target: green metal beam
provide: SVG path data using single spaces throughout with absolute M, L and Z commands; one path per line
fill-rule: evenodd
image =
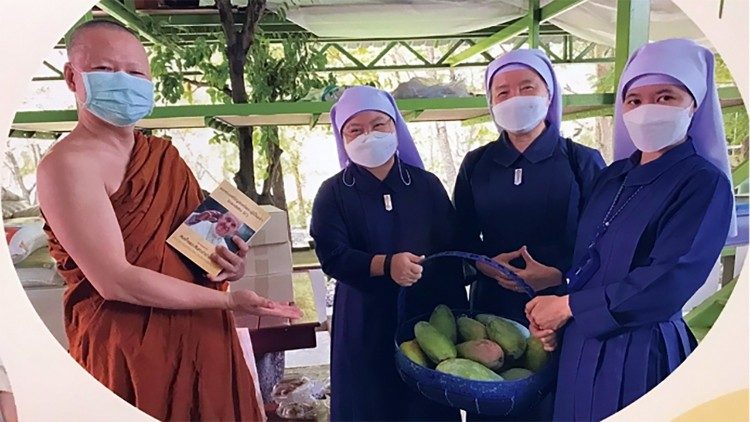
M 311 129 L 315 128 L 318 124 L 319 120 L 321 116 L 321 113 L 313 113 L 310 122 L 310 127 Z
M 146 15 L 142 15 L 128 8 L 122 3 L 116 0 L 101 0 L 96 6 L 115 19 L 122 23 L 137 33 L 142 37 L 152 43 L 160 44 L 179 51 L 181 47 L 167 39 L 156 30 L 156 24 Z
M 618 86 L 620 76 L 631 54 L 638 48 L 649 41 L 650 10 L 651 0 L 617 0 L 617 19 L 615 43 L 615 86 Z
M 595 117 L 601 115 L 612 115 L 611 111 L 607 114 L 607 110 L 611 110 L 615 100 L 614 94 L 606 93 L 597 93 L 593 94 L 567 94 L 563 96 L 563 107 L 589 107 L 583 111 L 567 114 L 575 117 L 566 119 L 564 114 L 564 120 L 571 120 L 577 118 Z M 487 114 L 462 121 L 462 125 L 471 125 L 490 122 L 492 121 L 491 117 Z
M 565 59 L 558 56 L 553 52 L 548 43 L 542 43 L 535 47 L 533 48 L 539 48 L 543 49 L 552 62 L 565 62 Z
M 420 117 L 424 110 L 411 110 L 404 113 L 403 112 L 403 117 L 406 122 L 411 122 L 415 120 Z
M 376 65 L 384 56 L 394 48 L 397 44 L 396 42 L 391 42 L 387 44 L 387 45 L 368 65 L 368 67 L 372 67 Z
M 540 43 L 540 27 L 541 19 L 540 0 L 529 0 L 528 13 L 529 24 L 529 29 L 528 42 L 529 48 L 538 48 Z
M 215 116 L 219 119 L 223 116 L 262 116 L 296 114 L 320 114 L 329 113 L 332 102 L 278 102 L 272 103 L 229 104 L 164 106 L 156 107 L 148 119 L 191 118 L 199 117 L 206 124 L 205 116 Z M 397 101 L 399 109 L 404 113 L 415 112 L 415 116 L 430 110 L 456 110 L 461 109 L 486 110 L 486 100 L 484 96 L 475 97 L 402 99 Z M 77 121 L 76 110 L 51 110 L 47 111 L 33 111 L 17 112 L 13 125 L 26 125 L 64 123 Z M 587 108 L 586 112 L 594 110 L 601 112 L 604 106 L 612 106 L 616 97 L 611 93 L 595 93 L 593 94 L 567 94 L 563 96 L 563 107 L 572 107 Z M 739 91 L 736 87 L 725 87 L 718 90 L 721 100 L 740 100 Z
M 451 48 L 435 63 L 438 65 L 445 63 L 445 62 L 464 42 L 464 40 L 459 40 L 451 46 Z
M 224 121 L 216 117 L 205 117 L 204 120 L 205 126 L 224 133 L 232 133 L 234 130 L 234 126 L 230 125 Z
M 496 45 L 522 33 L 526 32 L 532 27 L 531 14 L 527 15 L 516 20 L 511 23 L 506 27 L 491 36 L 480 41 L 474 46 L 459 53 L 452 57 L 449 62 L 454 65 L 466 60 L 477 54 L 481 53 Z M 545 6 L 539 9 L 539 22 L 540 24 L 565 12 L 587 0 L 553 0 Z
M 332 102 L 278 102 L 276 103 L 219 104 L 166 106 L 155 107 L 148 119 L 182 118 L 212 116 L 247 116 L 251 115 L 262 116 L 290 114 L 316 114 L 329 113 Z M 484 97 L 462 97 L 458 98 L 404 99 L 397 101 L 399 108 L 402 112 L 425 110 L 449 110 L 459 108 L 482 108 L 486 106 L 486 101 Z M 76 121 L 77 115 L 76 110 L 50 110 L 46 111 L 32 111 L 18 112 L 15 117 L 14 124 L 30 124 L 72 122 Z
M 739 89 L 735 86 L 728 86 L 726 87 L 721 87 L 717 89 L 720 99 L 723 100 L 741 99 L 741 95 Z
M 45 60 L 43 63 L 44 66 L 51 70 L 60 77 L 62 78 L 64 76 L 62 71 L 56 67 Z
M 530 25 L 529 18 L 528 15 L 516 20 L 504 29 L 478 42 L 473 46 L 456 54 L 447 61 L 452 65 L 456 65 L 474 56 L 487 50 L 493 46 L 499 44 L 527 31 Z
M 186 29 L 190 31 L 194 28 L 200 28 L 215 27 L 221 30 L 221 23 L 218 13 L 164 13 L 157 11 L 142 11 L 150 17 L 152 21 L 165 27 Z M 501 24 L 456 35 L 452 34 L 432 36 L 422 36 L 403 38 L 386 37 L 362 39 L 349 39 L 353 41 L 370 41 L 377 40 L 384 41 L 426 39 L 442 39 L 463 38 L 468 36 L 480 38 L 489 36 L 502 29 L 508 24 Z M 307 32 L 303 28 L 287 20 L 280 19 L 275 15 L 269 15 L 263 17 L 259 25 L 266 33 L 280 31 Z M 565 32 L 553 25 L 543 25 L 541 29 L 543 33 L 559 34 Z M 244 22 L 244 12 L 237 12 L 235 16 L 235 22 Z M 342 42 L 345 38 L 325 38 Z
M 746 112 L 746 108 L 745 108 L 744 104 L 738 104 L 733 106 L 723 107 L 721 111 L 725 114 L 729 114 L 742 112 Z
M 10 139 L 11 138 L 40 139 L 53 140 L 57 140 L 61 134 L 56 132 L 29 131 L 19 130 L 11 130 L 9 134 Z
M 574 60 L 580 60 L 584 59 L 585 56 L 595 48 L 596 44 L 597 43 L 589 43 L 584 50 L 577 54 Z
M 383 65 L 367 63 L 353 64 L 334 64 L 330 63 L 323 69 L 318 72 L 324 73 L 338 73 L 379 72 L 414 71 L 434 69 L 466 68 L 477 67 L 486 67 L 490 62 L 490 60 L 473 61 L 460 63 L 453 66 L 449 64 L 442 58 L 432 63 L 427 64 L 421 63 L 397 65 Z M 571 61 L 567 61 L 563 58 L 550 56 L 553 64 L 566 63 L 566 64 L 587 63 L 610 63 L 614 61 L 614 57 L 588 58 Z M 38 76 L 31 79 L 35 82 L 40 82 L 61 81 L 63 78 L 59 76 Z M 188 71 L 183 74 L 191 77 L 202 75 L 197 71 Z
M 564 114 L 562 120 L 567 121 L 583 119 L 596 117 L 611 116 L 613 115 L 613 106 L 609 105 L 576 112 Z
M 749 163 L 747 159 L 732 170 L 732 176 L 733 186 L 737 186 L 742 183 L 746 181 L 750 175 Z
M 365 69 L 368 67 L 365 65 L 352 54 L 340 45 L 333 43 L 331 45 L 334 49 L 338 51 L 348 59 L 359 69 Z
M 587 0 L 553 0 L 545 6 L 541 8 L 540 13 L 540 22 L 545 22 L 562 14 L 577 6 Z
M 584 110 L 563 114 L 563 120 L 565 121 L 613 115 L 613 106 L 615 99 L 615 94 L 569 94 L 563 96 L 563 107 L 569 106 L 580 107 L 590 107 Z M 740 93 L 738 87 L 723 87 L 718 89 L 720 99 L 728 101 L 741 99 Z M 465 120 L 461 123 L 464 125 L 470 125 L 490 122 L 492 118 L 488 115 L 484 115 Z M 736 108 L 744 110 L 744 105 L 734 105 L 723 108 L 723 112 L 730 112 Z

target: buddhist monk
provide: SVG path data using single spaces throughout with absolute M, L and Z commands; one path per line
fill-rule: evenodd
M 9 422 L 18 422 L 14 397 L 8 377 L 1 360 L 0 362 L 0 421 Z
M 157 419 L 218 421 L 261 420 L 265 419 L 237 337 L 231 311 L 296 318 L 301 314 L 293 305 L 276 303 L 247 290 L 227 291 L 227 284 L 244 276 L 243 258 L 249 248 L 235 237 L 239 250 L 236 255 L 219 246 L 212 258 L 224 268 L 220 275 L 209 278 L 165 242 L 169 236 L 202 201 L 202 192 L 189 168 L 167 140 L 133 131 L 136 122 L 150 113 L 153 107 L 153 90 L 146 51 L 133 33 L 113 22 L 93 21 L 76 28 L 69 43 L 64 75 L 68 88 L 75 94 L 79 121 L 70 134 L 51 149 L 38 167 L 38 192 L 52 254 L 67 285 L 64 300 L 64 320 L 72 356 L 98 380 L 124 399 Z

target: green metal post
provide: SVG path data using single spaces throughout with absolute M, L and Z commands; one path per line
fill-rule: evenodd
M 630 55 L 639 47 L 648 42 L 649 38 L 650 8 L 651 0 L 617 0 L 617 23 L 615 59 L 615 85 L 617 86 L 621 74 Z
M 528 18 L 529 22 L 529 31 L 528 42 L 529 48 L 538 48 L 540 44 L 540 27 L 541 19 L 540 0 L 529 0 Z
M 160 44 L 180 52 L 183 49 L 178 45 L 173 43 L 156 30 L 156 26 L 149 16 L 138 13 L 116 0 L 101 0 L 96 6 L 116 20 L 124 24 L 145 39 L 152 43 Z
M 490 36 L 481 40 L 471 47 L 456 54 L 451 58 L 447 62 L 454 66 L 468 59 L 489 49 L 493 46 L 499 44 L 524 32 L 528 32 L 532 25 L 532 16 L 528 14 L 525 16 L 517 19 L 506 26 L 501 30 Z M 537 7 L 538 11 L 539 21 L 541 23 L 545 22 L 563 13 L 584 2 L 586 0 L 553 0 L 541 8 Z

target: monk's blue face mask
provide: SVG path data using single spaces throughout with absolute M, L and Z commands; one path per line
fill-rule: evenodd
M 154 83 L 144 78 L 133 76 L 125 72 L 91 71 L 93 72 L 80 72 L 84 83 L 86 94 L 85 107 L 93 114 L 103 120 L 115 126 L 122 127 L 133 126 L 136 122 L 150 114 L 154 105 Z

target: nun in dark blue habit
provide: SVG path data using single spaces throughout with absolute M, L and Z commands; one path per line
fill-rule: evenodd
M 523 278 L 525 265 L 534 265 L 528 259 L 530 253 L 542 264 L 562 270 L 570 266 L 580 209 L 593 186 L 593 180 L 605 164 L 599 152 L 562 137 L 560 131 L 562 116 L 562 93 L 550 61 L 541 50 L 519 49 L 507 53 L 493 61 L 486 70 L 485 83 L 488 105 L 499 132 L 499 139 L 468 153 L 461 165 L 455 186 L 454 201 L 463 232 L 462 249 L 492 257 L 500 263 L 513 264 Z M 472 287 L 470 297 L 472 310 L 488 312 L 526 322 L 524 307 L 530 298 L 515 285 L 481 264 L 477 279 Z M 539 291 L 554 287 L 532 283 L 532 288 Z
M 554 419 L 559 420 L 601 420 L 630 404 L 657 385 L 683 362 L 697 344 L 682 317 L 682 307 L 705 282 L 733 226 L 734 210 L 726 143 L 718 95 L 714 80 L 714 58 L 710 51 L 688 40 L 672 39 L 645 45 L 632 55 L 621 78 L 616 97 L 614 150 L 617 161 L 607 168 L 598 179 L 579 224 L 573 267 L 566 275 L 568 295 L 537 297 L 526 306 L 529 319 L 541 329 L 536 335 L 549 335 L 549 330 L 563 331 Z M 545 278 L 547 273 L 542 271 L 527 276 Z
M 460 262 L 440 262 L 421 265 L 422 258 L 432 253 L 455 249 L 455 233 L 457 226 L 454 209 L 439 179 L 425 170 L 408 129 L 392 97 L 386 92 L 371 87 L 361 86 L 347 89 L 331 110 L 331 121 L 343 170 L 323 183 L 315 199 L 312 212 L 311 232 L 323 271 L 337 280 L 333 310 L 331 360 L 331 420 L 460 420 L 458 411 L 430 402 L 408 389 L 397 373 L 394 356 L 394 338 L 398 324 L 418 315 L 431 312 L 438 303 L 464 309 L 468 306 Z

